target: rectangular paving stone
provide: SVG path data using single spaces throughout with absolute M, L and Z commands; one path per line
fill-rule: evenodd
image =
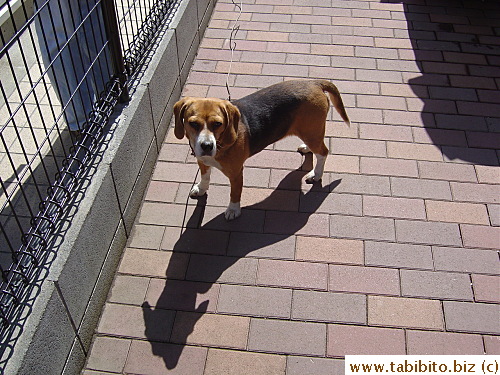
M 291 309 L 292 293 L 291 289 L 270 288 L 249 286 L 231 285 L 221 285 L 217 307 L 217 311 L 221 313 L 225 313 L 252 316 L 273 317 L 289 318 Z
M 490 149 L 486 149 L 458 147 L 442 146 L 442 151 L 444 156 L 444 160 L 448 162 L 455 163 L 460 163 L 464 164 L 468 162 L 471 162 L 475 164 L 483 164 L 487 166 L 493 166 L 498 164 L 498 160 L 495 151 Z M 478 181 L 483 182 L 479 178 L 484 176 L 481 170 L 478 174 Z
M 444 301 L 443 303 L 446 328 L 448 331 L 469 332 L 479 333 L 500 334 L 500 329 L 499 319 L 500 313 L 500 305 L 495 304 L 475 303 L 448 301 Z
M 192 182 L 195 178 L 198 167 L 196 164 L 175 163 L 167 162 L 158 162 L 155 167 L 152 178 L 154 180 L 162 181 L 183 182 Z
M 342 291 L 358 293 L 375 294 L 400 295 L 399 278 L 398 270 L 394 269 L 373 267 L 351 266 L 341 265 L 329 265 L 329 291 Z
M 245 187 L 242 192 L 241 203 L 242 206 L 250 206 L 254 209 L 284 211 L 298 211 L 299 205 L 299 200 L 300 192 L 296 191 L 253 188 L 247 188 Z
M 106 303 L 97 329 L 97 333 L 114 335 L 126 337 L 146 338 L 152 340 L 165 342 L 169 341 L 175 314 L 173 311 L 157 309 L 150 309 L 148 306 L 142 307 L 118 304 Z
M 238 351 L 223 349 L 209 348 L 204 375 L 214 375 L 229 374 L 250 375 L 259 374 L 266 375 L 285 374 L 286 357 L 282 355 L 249 352 L 247 351 Z
M 403 296 L 435 298 L 442 299 L 465 300 L 472 301 L 473 298 L 469 275 L 464 274 L 445 272 L 406 270 L 401 270 L 401 292 Z
M 215 255 L 221 255 L 226 253 L 229 237 L 229 233 L 220 231 L 214 231 L 206 229 L 198 229 L 190 228 L 182 230 L 177 227 L 166 227 L 165 233 L 161 248 L 167 250 L 173 250 L 180 253 L 193 253 Z
M 442 129 L 459 130 L 465 131 L 469 130 L 474 131 L 487 131 L 487 124 L 484 116 L 467 116 L 451 114 L 441 114 L 437 113 L 435 117 L 437 127 Z M 476 84 L 480 84 L 478 77 L 464 77 L 467 78 L 471 78 L 475 79 Z M 477 88 L 477 85 L 472 87 Z
M 381 266 L 401 268 L 429 269 L 433 269 L 433 260 L 431 248 L 430 246 L 382 242 L 365 241 L 365 259 L 366 265 Z
M 412 355 L 483 355 L 483 344 L 481 336 L 476 334 L 465 334 L 445 332 L 419 331 L 407 330 L 407 354 Z
M 426 116 L 426 114 L 421 112 L 422 108 L 418 111 L 413 112 L 405 111 L 388 110 L 383 110 L 383 124 L 391 124 L 399 126 L 404 123 L 407 126 L 414 126 L 418 127 L 433 126 L 434 122 L 434 116 Z M 423 102 L 419 99 L 414 99 L 420 101 L 421 104 Z
M 500 184 L 500 174 L 498 170 L 498 166 L 497 166 L 476 165 L 476 170 L 478 178 L 479 183 Z M 500 144 L 500 140 L 495 143 Z
M 397 198 L 393 197 L 367 196 L 363 196 L 363 214 L 369 216 L 391 217 L 395 218 L 416 219 L 425 219 L 426 215 L 424 201 L 420 199 Z
M 443 156 L 439 148 L 433 145 L 423 144 L 404 142 L 387 142 L 387 153 L 388 157 L 400 159 L 426 160 L 431 161 L 443 161 Z
M 310 374 L 321 375 L 341 374 L 344 372 L 345 362 L 340 359 L 322 358 L 314 357 L 292 356 L 288 356 L 287 359 L 286 375 L 302 375 L 310 373 Z
M 486 203 L 500 203 L 500 198 L 498 192 L 498 186 L 494 185 L 484 184 L 479 184 L 451 182 L 451 186 L 453 197 L 455 201 L 469 202 Z
M 479 225 L 473 225 L 461 224 L 460 227 L 463 239 L 464 246 L 468 247 L 472 247 L 492 249 L 500 249 L 500 227 L 494 227 Z
M 483 336 L 484 343 L 485 347 L 485 350 L 486 354 L 500 355 L 500 337 L 498 336 Z
M 187 375 L 202 374 L 207 356 L 207 348 L 195 346 L 181 345 L 133 340 L 124 370 L 128 374 L 162 375 L 167 372 L 176 375 Z
M 269 182 L 271 171 L 270 169 L 260 168 L 253 168 L 245 167 L 244 172 L 244 186 L 258 187 L 262 187 L 264 188 L 269 186 Z
M 187 159 L 191 152 L 190 148 L 188 144 L 181 144 L 163 143 L 161 147 L 160 152 L 158 156 L 158 161 L 173 162 L 177 162 L 184 163 Z M 150 186 L 157 182 L 159 187 L 173 188 L 175 194 L 175 184 L 163 183 L 159 181 L 151 181 Z M 161 191 L 159 190 L 156 192 L 161 193 Z M 164 191 L 163 194 L 167 193 L 167 191 Z
M 355 79 L 355 70 L 351 68 L 342 68 L 342 62 L 338 65 L 333 65 L 336 67 L 324 66 L 309 66 L 308 74 L 307 77 L 315 79 L 317 78 L 322 79 L 326 76 L 331 77 L 344 77 L 345 80 L 352 81 Z M 348 95 L 344 91 L 343 98 L 345 107 L 352 107 L 354 103 L 354 98 Z M 333 57 L 332 60 L 343 59 L 339 57 Z
M 359 173 L 359 157 L 355 156 L 341 155 L 331 155 L 326 159 L 325 168 L 325 172 L 346 173 L 351 173 L 355 174 Z
M 386 157 L 386 151 L 385 142 L 381 141 L 374 140 L 352 139 L 344 139 L 332 138 L 330 141 L 330 152 L 334 154 L 356 155 L 359 156 L 371 156 Z
M 413 127 L 412 129 L 414 141 L 420 143 L 424 143 L 438 145 L 443 145 L 456 146 L 467 147 L 467 141 L 464 132 L 462 131 L 444 129 L 422 128 Z
M 252 350 L 277 353 L 324 356 L 326 351 L 326 324 L 322 323 L 315 323 L 277 320 L 271 319 L 268 320 L 252 318 L 249 337 L 248 348 Z
M 205 314 L 193 312 L 177 312 L 172 331 L 171 342 L 181 344 L 185 343 L 209 346 L 214 346 L 232 348 L 245 349 L 247 344 L 249 326 L 250 322 L 250 318 L 237 316 L 209 314 Z
M 360 137 L 366 139 L 390 140 L 397 141 L 412 141 L 413 139 L 411 127 L 403 126 L 375 125 L 367 124 L 360 124 L 359 127 Z
M 418 328 L 437 330 L 442 330 L 444 327 L 443 316 L 440 302 L 435 300 L 378 296 L 368 296 L 368 325 L 376 325 L 397 327 Z
M 189 258 L 188 254 L 177 253 L 166 251 L 147 250 L 139 249 L 126 248 L 119 266 L 118 272 L 126 274 L 141 276 L 146 276 L 178 278 L 183 278 L 185 274 Z
M 383 111 L 379 109 L 357 108 L 349 108 L 348 113 L 350 117 L 355 118 L 361 123 L 381 124 L 384 123 L 383 116 Z M 357 131 L 353 134 L 352 130 L 348 132 L 351 138 L 357 136 Z M 358 82 L 358 84 L 369 84 L 372 82 Z M 345 134 L 346 132 L 344 129 L 343 133 Z M 351 123 L 351 128 L 353 125 Z
M 394 176 L 409 177 L 418 177 L 417 161 L 413 160 L 408 160 L 388 158 L 377 158 L 361 157 L 360 167 L 361 173 L 372 175 Z
M 216 308 L 220 285 L 218 284 L 193 282 L 180 280 L 151 279 L 146 296 L 146 301 L 151 305 L 162 309 L 191 311 L 195 311 L 202 303 L 207 312 L 214 312 Z
M 433 247 L 433 253 L 436 270 L 475 273 L 500 274 L 500 263 L 499 263 L 497 251 L 493 250 L 456 248 L 452 247 Z
M 142 224 L 158 225 L 177 226 L 182 226 L 182 224 L 188 225 L 189 220 L 192 216 L 198 218 L 199 212 L 195 210 L 193 206 L 186 207 L 184 204 L 176 204 L 153 202 L 144 202 L 138 215 L 138 221 Z
M 360 217 L 352 216 L 330 215 L 330 237 L 338 237 L 360 239 L 384 240 L 391 241 L 395 240 L 394 220 L 385 218 Z
M 500 136 L 496 133 L 482 132 L 478 132 L 472 131 L 466 133 L 469 144 L 470 147 L 489 148 L 493 149 L 498 148 L 498 142 L 500 142 Z M 496 94 L 497 100 L 498 103 L 498 94 Z M 498 182 L 498 173 L 496 178 Z M 486 93 L 491 91 L 483 91 Z
M 427 179 L 431 179 L 464 182 L 476 182 L 477 180 L 475 171 L 473 166 L 469 165 L 454 163 L 435 162 L 423 161 L 419 161 L 418 166 L 420 173 L 420 177 Z
M 155 181 L 151 181 L 146 192 L 145 200 L 150 201 L 162 202 L 166 203 L 173 202 L 175 198 L 179 184 L 173 182 Z
M 271 234 L 251 233 L 231 232 L 229 240 L 228 251 L 228 256 L 268 258 L 287 259 L 294 259 L 295 245 L 295 236 L 285 235 Z
M 161 244 L 165 228 L 163 226 L 149 225 L 140 225 L 136 224 L 132 229 L 129 239 L 128 246 L 137 248 L 150 249 L 159 249 Z
M 335 263 L 360 264 L 364 264 L 363 246 L 363 242 L 359 240 L 338 239 L 332 238 L 311 237 L 297 236 L 297 245 L 295 259 L 318 262 Z
M 340 181 L 339 185 L 335 187 L 335 192 L 340 193 L 347 193 L 362 194 L 375 195 L 390 196 L 391 194 L 390 182 L 388 177 L 378 176 L 357 175 L 345 174 L 336 174 L 332 173 L 331 178 L 332 181 Z
M 115 278 L 109 294 L 108 300 L 111 302 L 127 304 L 140 305 L 144 302 L 150 279 L 145 277 L 138 277 L 118 274 Z
M 458 224 L 434 222 L 415 221 L 403 220 L 396 220 L 395 224 L 396 228 L 396 235 L 398 242 L 406 242 L 420 244 L 440 245 L 461 246 L 462 242 Z
M 346 325 L 328 324 L 328 333 L 327 356 L 332 357 L 343 357 L 346 355 L 401 355 L 405 354 L 405 337 L 403 329 L 395 329 L 371 327 L 362 326 Z
M 297 262 L 277 260 L 260 259 L 258 268 L 257 285 L 266 285 L 298 288 L 327 290 L 327 285 L 328 265 L 324 264 L 304 262 Z
M 489 220 L 488 213 L 485 205 L 481 204 L 450 202 L 426 200 L 425 205 L 428 220 L 433 221 L 453 222 L 460 223 L 489 225 Z
M 366 300 L 365 296 L 352 294 L 325 292 L 309 291 L 293 290 L 292 317 L 293 319 L 313 321 L 334 322 L 353 323 L 366 324 Z
M 500 277 L 496 276 L 478 275 L 472 275 L 472 283 L 474 291 L 474 300 L 478 302 L 487 302 L 500 303 Z
M 494 226 L 500 226 L 500 205 L 496 204 L 488 204 L 487 207 L 491 225 Z
M 382 71 L 378 70 L 360 69 L 356 69 L 356 79 L 361 81 L 376 82 L 386 82 L 399 83 L 403 82 L 402 76 L 400 72 Z
M 300 212 L 312 212 L 333 214 L 362 215 L 362 199 L 360 195 L 330 193 L 326 192 L 320 192 L 310 191 L 300 197 Z
M 257 268 L 257 259 L 222 256 L 218 256 L 198 255 L 191 255 L 191 257 L 186 275 L 186 280 L 208 282 L 223 282 L 247 284 L 255 284 Z
M 294 212 L 288 212 L 268 211 L 266 213 L 264 229 L 264 233 L 309 235 L 322 236 L 328 236 L 329 230 L 328 225 L 328 220 L 329 218 L 327 214 Z
M 125 364 L 131 343 L 131 339 L 122 339 L 107 337 L 96 337 L 92 343 L 91 352 L 92 354 L 87 358 L 86 368 L 97 370 L 121 373 L 125 365 Z

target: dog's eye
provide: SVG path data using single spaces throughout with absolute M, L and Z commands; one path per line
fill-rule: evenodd
M 220 127 L 221 125 L 222 127 L 222 123 L 220 122 L 214 122 L 213 125 L 214 129 L 216 129 Z
M 196 122 L 189 122 L 189 124 L 193 129 L 198 130 L 199 128 L 199 124 Z

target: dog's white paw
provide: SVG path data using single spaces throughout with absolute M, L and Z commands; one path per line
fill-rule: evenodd
M 200 197 L 206 194 L 207 190 L 200 187 L 200 184 L 198 183 L 193 186 L 189 194 L 192 198 Z
M 241 215 L 241 210 L 239 201 L 238 203 L 236 203 L 230 202 L 230 203 L 225 212 L 225 219 L 229 221 L 235 219 Z
M 316 176 L 315 171 L 313 170 L 306 174 L 305 179 L 306 183 L 311 184 L 312 184 L 321 180 L 322 178 L 322 176 Z
M 311 152 L 311 151 L 307 145 L 303 144 L 298 147 L 297 151 L 303 155 Z

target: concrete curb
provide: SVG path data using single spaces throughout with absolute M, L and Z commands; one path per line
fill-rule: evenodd
M 164 35 L 132 96 L 131 101 L 124 106 L 111 125 L 110 134 L 103 147 L 100 164 L 95 169 L 79 203 L 68 215 L 68 227 L 64 229 L 63 237 L 56 245 L 57 255 L 39 291 L 31 313 L 16 344 L 13 352 L 4 369 L 4 374 L 78 374 L 83 366 L 107 293 L 155 163 L 159 148 L 170 123 L 173 103 L 178 99 L 215 4 L 216 0 L 183 0 Z M 77 326 L 78 336 L 72 326 Z

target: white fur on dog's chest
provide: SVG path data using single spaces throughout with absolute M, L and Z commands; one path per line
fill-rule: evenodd
M 207 156 L 203 156 L 198 158 L 198 160 L 199 160 L 207 166 L 214 167 L 220 170 L 222 169 L 222 168 L 220 164 L 214 157 Z

